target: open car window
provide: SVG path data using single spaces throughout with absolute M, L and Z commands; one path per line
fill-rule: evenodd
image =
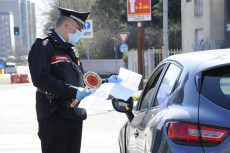
M 170 96 L 170 93 L 171 95 L 173 88 L 174 90 L 174 86 L 180 74 L 181 70 L 181 68 L 180 68 L 174 64 L 170 64 L 170 65 L 167 70 L 160 85 L 159 89 L 157 93 L 157 95 L 154 101 L 153 105 L 156 106 L 160 105 L 167 101 Z
M 156 73 L 153 73 L 151 77 L 147 83 L 146 88 L 145 86 L 144 92 L 142 96 L 141 102 L 139 110 L 142 110 L 147 109 L 151 107 L 151 103 L 155 90 L 157 83 L 161 75 L 164 68 L 165 64 L 161 66 L 154 72 Z

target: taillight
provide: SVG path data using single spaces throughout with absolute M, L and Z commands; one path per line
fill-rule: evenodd
M 198 126 L 198 125 L 193 123 L 177 122 L 169 122 L 168 121 L 167 126 L 168 137 L 173 140 L 185 141 L 189 142 L 190 141 L 196 142 L 200 142 L 202 137 L 202 142 L 221 142 L 227 136 L 228 132 L 228 130 L 220 128 L 221 127 L 212 127 L 201 125 L 201 131 L 199 131 Z
M 201 130 L 202 140 L 205 141 L 211 141 L 218 142 L 222 141 L 225 136 L 227 135 L 228 131 L 226 130 L 216 128 L 212 128 L 203 126 L 201 126 Z
M 177 140 L 195 141 L 199 141 L 200 140 L 199 137 L 199 132 L 197 126 L 197 125 L 185 123 L 179 122 L 169 122 L 168 125 L 168 136 L 170 139 Z

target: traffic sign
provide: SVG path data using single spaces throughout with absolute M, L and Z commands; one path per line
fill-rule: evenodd
M 118 59 L 118 54 L 119 53 L 115 52 L 115 59 Z
M 127 9 L 128 17 L 128 21 L 150 21 L 151 19 L 151 0 L 127 0 Z
M 5 64 L 2 62 L 0 62 L 0 70 L 4 69 L 5 68 Z
M 82 35 L 83 37 L 81 38 L 93 38 L 93 21 L 91 20 L 87 20 L 83 26 Z
M 91 26 L 90 22 L 87 21 L 84 25 L 83 27 L 85 30 L 89 30 Z
M 128 45 L 127 44 L 124 44 L 120 45 L 120 50 L 123 54 L 124 53 L 128 51 Z
M 124 32 L 126 33 L 118 33 L 119 38 L 121 39 L 122 43 L 125 43 L 129 35 L 129 32 Z

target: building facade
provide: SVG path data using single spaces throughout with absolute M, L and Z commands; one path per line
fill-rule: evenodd
M 27 0 L 0 0 L 0 12 L 12 12 L 12 14 L 14 18 L 14 27 L 19 28 L 19 34 L 17 35 L 15 35 L 15 49 L 16 47 L 15 54 L 13 55 L 19 56 L 28 55 L 28 53 L 30 49 L 33 42 L 35 41 L 36 37 L 36 29 L 35 10 L 35 4 Z
M 14 28 L 14 22 L 13 13 L 11 12 L 0 12 L 0 45 L 0 57 L 5 57 L 11 54 L 14 54 L 15 52 L 15 45 Z
M 185 52 L 201 51 L 203 50 L 218 49 L 225 48 L 225 1 L 223 0 L 181 0 L 182 22 L 182 51 Z
M 28 39 L 29 41 L 29 36 L 28 27 L 29 29 L 27 22 L 28 24 L 28 18 L 27 14 L 28 14 L 27 8 L 27 4 L 26 0 L 21 0 L 21 10 L 20 8 L 21 12 L 21 29 L 22 43 L 22 47 L 24 47 L 23 51 L 24 50 L 28 50 L 29 46 Z
M 32 44 L 35 42 L 36 38 L 36 21 L 35 8 L 35 3 L 31 3 L 31 7 L 32 11 L 31 14 L 32 12 L 31 16 L 32 14 L 32 21 L 31 19 L 32 23 L 32 30 L 33 28 L 32 33 Z

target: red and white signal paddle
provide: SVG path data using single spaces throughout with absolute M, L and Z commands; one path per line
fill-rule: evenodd
M 88 71 L 88 72 L 84 74 L 83 78 L 85 85 L 86 85 L 84 90 L 91 89 L 97 89 L 102 85 L 102 81 L 100 76 L 96 73 L 91 71 Z M 79 102 L 78 101 L 76 98 L 70 105 L 72 107 L 74 107 L 75 104 Z

